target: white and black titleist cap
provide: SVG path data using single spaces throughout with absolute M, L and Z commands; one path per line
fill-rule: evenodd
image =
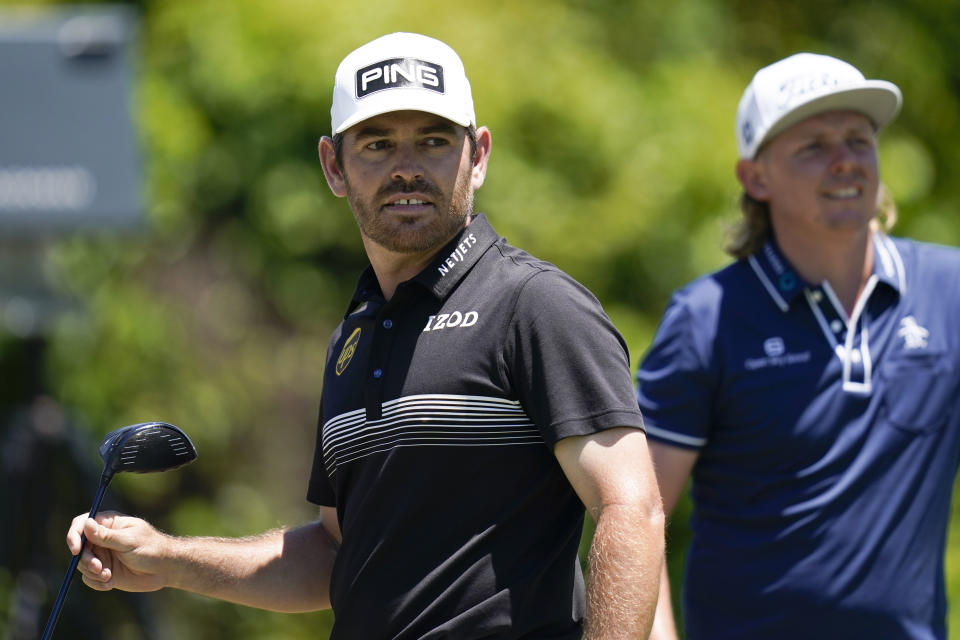
M 333 134 L 337 134 L 364 120 L 385 113 L 403 110 L 422 111 L 440 116 L 462 126 L 476 125 L 470 86 L 462 62 L 454 50 L 441 41 L 419 34 L 399 32 L 383 36 L 364 45 L 347 55 L 341 63 L 336 73 L 331 114 Z
M 902 98 L 899 88 L 892 83 L 881 80 L 867 80 L 861 72 L 846 62 L 829 56 L 809 53 L 798 53 L 760 69 L 744 92 L 739 104 L 736 119 L 736 137 L 741 159 L 753 159 L 763 144 L 791 126 L 809 117 L 826 111 L 849 110 L 862 113 L 871 119 L 878 130 L 893 120 L 901 108 Z

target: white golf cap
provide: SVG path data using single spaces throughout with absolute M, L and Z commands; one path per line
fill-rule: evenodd
M 470 86 L 462 62 L 454 50 L 441 41 L 419 34 L 399 32 L 383 36 L 364 45 L 347 55 L 341 63 L 336 73 L 331 114 L 333 134 L 337 134 L 364 120 L 385 113 L 403 110 L 414 110 L 435 114 L 462 126 L 476 125 Z
M 742 159 L 753 159 L 762 145 L 794 124 L 819 113 L 836 110 L 849 110 L 862 113 L 871 119 L 877 131 L 894 119 L 901 107 L 902 97 L 899 88 L 892 83 L 881 80 L 867 80 L 861 72 L 846 62 L 829 56 L 809 53 L 798 53 L 760 69 L 744 92 L 739 104 L 736 119 L 736 134 L 739 154 Z

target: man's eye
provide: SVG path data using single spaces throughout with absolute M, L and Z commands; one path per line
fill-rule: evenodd
M 389 143 L 385 140 L 376 140 L 365 145 L 365 148 L 371 150 L 383 150 L 388 148 Z
M 428 146 L 443 146 L 449 144 L 447 140 L 443 138 L 427 138 L 424 143 Z

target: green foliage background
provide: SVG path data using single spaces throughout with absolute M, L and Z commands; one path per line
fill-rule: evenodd
M 352 216 L 326 187 L 316 154 L 317 139 L 329 132 L 330 95 L 335 67 L 345 53 L 378 35 L 402 29 L 442 38 L 461 54 L 473 85 L 478 120 L 492 129 L 494 146 L 488 177 L 476 203 L 508 240 L 562 267 L 596 293 L 626 338 L 636 367 L 672 289 L 728 261 L 722 250 L 725 225 L 736 217 L 734 114 L 740 94 L 757 68 L 796 51 L 811 50 L 851 60 L 867 74 L 896 82 L 906 95 L 903 114 L 881 137 L 883 173 L 901 211 L 895 233 L 960 246 L 960 127 L 960 13 L 940 0 L 872 0 L 785 2 L 778 0 L 587 0 L 463 3 L 306 0 L 146 0 L 137 4 L 142 17 L 136 115 L 142 137 L 148 229 L 141 235 L 63 238 L 51 252 L 51 275 L 58 291 L 80 303 L 58 319 L 45 351 L 48 392 L 90 436 L 91 466 L 100 435 L 124 424 L 159 418 L 184 427 L 202 452 L 198 461 L 180 472 L 144 477 L 118 477 L 111 488 L 132 512 L 149 515 L 161 528 L 181 534 L 246 535 L 315 517 L 305 499 L 325 347 L 365 261 Z M 332 618 L 328 613 L 289 616 L 245 609 L 174 591 L 149 596 L 162 623 L 160 638 L 323 638 Z M 672 519 L 669 538 L 671 570 L 677 577 L 687 536 L 685 502 Z M 960 600 L 960 531 L 953 527 L 948 552 L 948 583 L 953 600 Z M 51 531 L 37 532 L 65 568 L 61 537 L 67 522 L 57 522 Z M 0 373 L 9 380 L 17 339 L 0 334 Z M 101 631 L 108 638 L 140 638 L 135 625 L 104 622 Z M 12 591 L 16 576 L 0 567 L 0 601 Z M 465 488 L 464 503 L 480 498 Z

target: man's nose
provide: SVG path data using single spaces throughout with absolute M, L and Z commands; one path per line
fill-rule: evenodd
M 404 144 L 398 146 L 394 155 L 394 163 L 391 175 L 394 180 L 401 180 L 405 182 L 411 182 L 424 177 L 423 167 L 416 149 L 415 145 L 409 144 Z
M 860 160 L 854 150 L 846 143 L 839 143 L 834 145 L 831 150 L 830 165 L 830 169 L 833 174 L 840 175 L 845 175 L 855 170 L 859 165 Z

